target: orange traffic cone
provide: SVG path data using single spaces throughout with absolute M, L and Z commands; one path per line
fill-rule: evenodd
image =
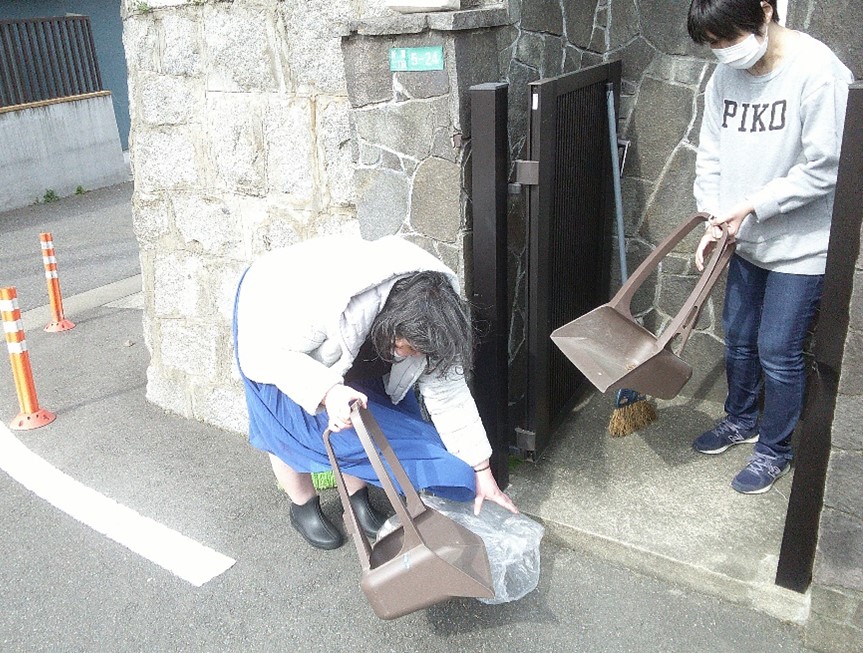
M 39 407 L 22 324 L 16 289 L 12 287 L 0 288 L 0 310 L 15 384 L 21 410 L 9 426 L 14 430 L 25 430 L 34 429 L 48 424 L 56 418 L 54 414 Z
M 74 323 L 64 317 L 54 246 L 51 233 L 46 232 L 40 234 L 43 262 L 50 303 L 52 311 L 52 321 L 43 329 L 48 332 L 60 332 L 74 328 Z

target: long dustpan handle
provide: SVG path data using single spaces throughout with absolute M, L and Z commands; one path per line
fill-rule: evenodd
M 400 520 L 405 534 L 402 550 L 408 550 L 424 541 L 412 520 L 427 509 L 424 505 L 371 413 L 356 403 L 352 409 L 351 418 L 352 424 L 369 459 L 393 508 Z M 371 547 L 359 524 L 348 494 L 341 469 L 331 444 L 331 432 L 328 428 L 323 435 L 324 442 L 337 485 L 343 507 L 355 536 L 355 544 L 363 569 L 369 569 L 370 565 Z M 375 444 L 379 447 L 401 487 L 408 505 L 406 509 L 394 486 L 389 474 L 383 464 Z
M 736 248 L 734 243 L 726 239 L 721 248 L 717 242 L 714 253 L 705 269 L 699 286 L 695 289 L 679 314 L 681 319 L 678 325 L 670 325 L 662 335 L 660 345 L 664 348 L 676 334 L 680 335 L 678 354 L 682 353 L 691 333 L 699 318 L 706 300 L 731 258 Z
M 357 403 L 352 409 L 351 420 L 370 461 L 392 506 L 400 520 L 405 532 L 403 551 L 411 548 L 423 542 L 422 538 L 414 523 L 413 519 L 423 513 L 426 509 L 400 462 L 370 411 Z M 407 508 L 399 496 L 378 452 L 379 448 L 401 488 L 407 503 Z
M 332 433 L 328 428 L 323 434 L 323 439 L 334 475 L 337 487 L 346 516 L 355 535 L 354 540 L 362 568 L 367 571 L 370 567 L 371 547 L 368 541 L 359 525 L 357 517 L 349 498 L 343 475 L 332 447 L 330 440 Z
M 672 251 L 699 223 L 706 221 L 711 217 L 708 213 L 701 212 L 692 214 L 688 219 L 679 225 L 651 251 L 610 301 L 608 305 L 632 320 L 631 307 L 631 302 L 636 292 L 659 265 L 666 255 Z
M 712 254 L 703 271 L 699 280 L 682 307 L 657 340 L 657 348 L 661 349 L 666 347 L 675 336 L 681 336 L 681 342 L 678 353 L 681 353 L 701 313 L 705 301 L 724 270 L 735 249 L 735 244 L 731 241 L 726 225 L 721 224 L 722 236 L 715 244 Z
M 729 241 L 727 230 L 722 224 L 722 236 L 716 245 L 699 281 L 684 304 L 675 317 L 657 340 L 657 350 L 665 348 L 673 337 L 681 334 L 683 345 L 687 341 L 691 331 L 700 314 L 703 303 L 722 273 L 735 248 L 734 243 Z M 710 214 L 703 212 L 693 214 L 657 245 L 607 305 L 634 321 L 631 311 L 631 302 L 636 292 L 651 274 L 656 270 L 663 259 L 700 223 L 709 220 Z

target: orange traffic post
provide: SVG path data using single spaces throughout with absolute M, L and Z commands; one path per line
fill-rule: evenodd
M 50 332 L 59 332 L 72 329 L 75 325 L 64 316 L 55 252 L 51 233 L 40 233 L 43 262 L 50 303 L 52 311 L 52 320 L 43 330 Z
M 21 411 L 9 425 L 14 430 L 25 430 L 34 429 L 51 423 L 55 418 L 54 414 L 39 407 L 29 359 L 17 297 L 17 293 L 14 287 L 0 288 L 0 311 L 15 384 Z

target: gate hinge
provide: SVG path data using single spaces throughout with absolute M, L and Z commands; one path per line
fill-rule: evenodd
M 539 181 L 539 162 L 531 160 L 516 160 L 516 165 L 515 178 L 516 182 L 522 185 L 538 185 Z
M 535 461 L 536 457 L 536 433 L 519 427 L 515 427 L 516 439 L 516 445 L 520 452 L 521 457 L 525 460 L 530 461 Z

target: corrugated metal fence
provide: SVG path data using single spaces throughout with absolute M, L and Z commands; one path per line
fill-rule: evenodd
M 61 17 L 7 20 L 0 20 L 0 107 L 7 107 L 103 91 L 89 17 L 84 16 L 66 16 Z

